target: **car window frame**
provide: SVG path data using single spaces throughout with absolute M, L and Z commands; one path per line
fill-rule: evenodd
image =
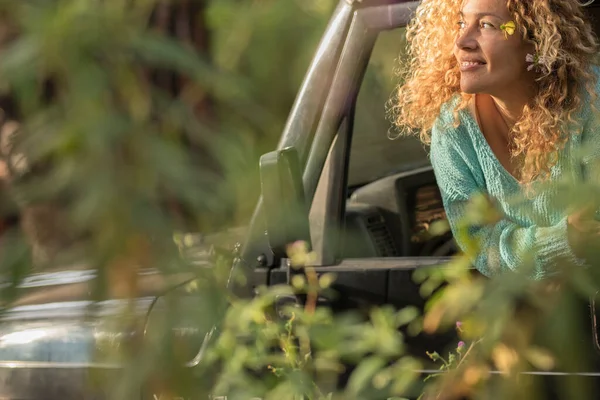
M 307 198 L 311 198 L 311 209 L 310 222 L 312 246 L 317 258 L 312 264 L 319 267 L 334 266 L 350 262 L 354 265 L 373 259 L 343 259 L 341 255 L 344 220 L 349 169 L 348 168 L 354 115 L 359 89 L 366 71 L 373 48 L 380 32 L 405 27 L 412 17 L 420 1 L 414 1 L 360 9 L 355 12 L 325 106 L 323 114 L 317 129 L 304 175 L 304 182 Z M 314 196 L 320 191 L 321 196 Z M 354 94 L 348 98 L 347 93 Z M 402 259 L 406 257 L 395 257 Z
M 291 146 L 295 147 L 298 152 L 303 165 L 308 156 L 311 144 L 314 140 L 315 128 L 323 118 L 324 105 L 328 96 L 346 40 L 348 30 L 354 15 L 354 7 L 351 3 L 340 1 L 333 14 L 321 40 L 298 93 L 276 149 L 281 150 Z M 233 273 L 239 269 L 243 275 L 250 276 L 252 280 L 262 282 L 260 271 L 269 266 L 278 266 L 270 247 L 265 230 L 264 207 L 261 196 L 258 201 L 252 216 L 244 239 L 234 251 Z M 306 196 L 307 204 L 312 203 L 312 197 Z

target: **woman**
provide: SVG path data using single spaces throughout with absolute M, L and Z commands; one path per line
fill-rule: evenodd
M 543 278 L 564 262 L 583 265 L 584 240 L 600 235 L 600 222 L 594 221 L 589 209 L 569 213 L 561 200 L 559 182 L 585 179 L 590 172 L 585 160 L 592 159 L 594 148 L 600 153 L 600 130 L 596 127 L 595 108 L 590 106 L 596 99 L 597 69 L 592 63 L 599 46 L 578 0 L 424 0 L 408 28 L 410 60 L 403 85 L 399 88 L 395 110 L 396 124 L 404 129 L 418 130 L 422 141 L 431 145 L 430 155 L 449 222 L 459 246 L 465 251 L 469 242 L 457 232 L 468 200 L 481 193 L 494 200 L 502 216 L 494 224 L 469 228 L 469 237 L 477 240 L 481 250 L 474 261 L 478 270 L 488 276 L 516 269 L 532 261 L 532 278 Z M 591 149 L 592 153 L 582 159 L 577 155 Z

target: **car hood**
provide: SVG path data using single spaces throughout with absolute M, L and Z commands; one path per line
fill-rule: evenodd
M 193 274 L 178 274 L 166 276 L 155 270 L 140 271 L 138 279 L 138 297 L 134 299 L 112 298 L 98 302 L 91 300 L 96 271 L 83 269 L 59 271 L 36 274 L 26 278 L 18 288 L 18 301 L 0 316 L 0 399 L 37 400 L 106 399 L 105 385 L 90 388 L 92 374 L 95 380 L 100 374 L 108 379 L 117 379 L 121 366 L 108 350 L 143 333 L 143 326 L 132 324 L 130 329 L 123 329 L 124 324 L 115 324 L 115 317 L 122 317 L 126 311 L 132 320 L 144 321 L 150 309 L 162 293 L 193 279 Z

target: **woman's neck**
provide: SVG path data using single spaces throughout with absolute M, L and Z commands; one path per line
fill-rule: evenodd
M 519 90 L 514 90 L 510 92 L 506 92 L 499 96 L 494 95 L 490 95 L 499 113 L 504 120 L 509 130 L 510 131 L 518 120 L 521 118 L 524 108 L 531 100 L 534 96 L 534 88 L 521 87 Z
M 505 103 L 493 97 L 492 96 L 492 100 L 499 114 L 506 124 L 508 129 L 511 130 L 514 125 L 520 118 L 523 110 L 524 104 Z

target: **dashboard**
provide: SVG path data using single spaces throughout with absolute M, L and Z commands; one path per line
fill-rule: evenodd
M 446 219 L 441 197 L 431 165 L 421 168 L 388 176 L 356 189 L 349 198 L 346 205 L 343 256 L 349 258 L 384 257 L 449 256 L 457 251 L 450 231 L 438 237 L 433 235 L 428 231 L 432 223 Z

